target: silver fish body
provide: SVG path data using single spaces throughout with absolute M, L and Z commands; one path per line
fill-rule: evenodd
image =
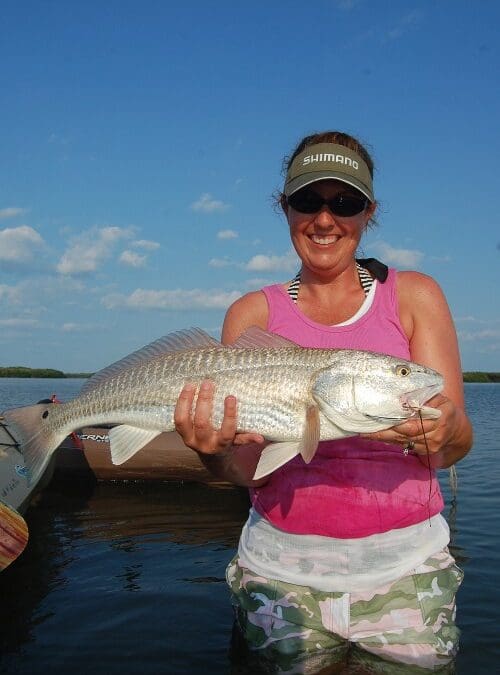
M 75 399 L 60 405 L 40 405 L 6 411 L 3 415 L 21 437 L 27 465 L 33 478 L 43 469 L 47 459 L 68 433 L 85 426 L 102 423 L 118 425 L 109 431 L 113 461 L 118 464 L 124 462 L 160 432 L 174 430 L 173 414 L 179 394 L 186 381 L 200 384 L 205 378 L 215 382 L 215 396 L 212 421 L 216 428 L 222 423 L 225 396 L 234 394 L 238 402 L 238 431 L 255 431 L 274 443 L 265 450 L 257 477 L 265 475 L 299 453 L 309 462 L 319 441 L 387 428 L 415 414 L 417 408 L 425 416 L 438 417 L 439 411 L 422 405 L 443 387 L 442 377 L 433 370 L 396 357 L 355 350 L 315 349 L 303 348 L 259 329 L 249 329 L 234 346 L 224 347 L 201 331 L 195 329 L 163 338 L 105 369 L 89 380 Z

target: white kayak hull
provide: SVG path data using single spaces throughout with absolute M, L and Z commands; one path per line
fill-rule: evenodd
M 3 424 L 0 416 L 0 499 L 11 507 L 21 513 L 25 512 L 34 496 L 41 488 L 47 484 L 51 477 L 53 472 L 54 461 L 50 461 L 40 478 L 35 484 L 30 484 L 28 480 L 28 473 L 21 450 L 9 427 Z

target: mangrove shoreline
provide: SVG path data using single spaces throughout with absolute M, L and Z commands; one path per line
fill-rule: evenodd
M 62 371 L 56 369 L 44 368 L 31 368 L 20 366 L 11 366 L 7 367 L 0 367 L 0 377 L 5 378 L 57 378 L 61 379 L 70 378 L 86 378 L 91 377 L 93 373 L 65 373 Z

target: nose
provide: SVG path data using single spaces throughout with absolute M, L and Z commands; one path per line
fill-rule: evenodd
M 323 205 L 320 211 L 317 212 L 314 219 L 316 224 L 320 227 L 324 229 L 328 229 L 335 225 L 336 223 L 334 215 L 331 211 L 327 205 Z

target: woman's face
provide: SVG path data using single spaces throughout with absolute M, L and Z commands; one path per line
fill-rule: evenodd
M 289 205 L 285 208 L 290 229 L 291 239 L 297 253 L 306 267 L 320 274 L 343 271 L 354 258 L 361 236 L 376 207 L 375 204 L 368 203 L 367 207 L 358 214 L 350 217 L 337 216 L 325 205 L 318 211 L 314 213 L 302 213 L 294 209 Z M 327 179 L 316 182 L 307 187 L 325 199 L 331 199 L 339 195 L 351 195 L 360 197 L 361 193 L 354 188 L 338 180 Z

